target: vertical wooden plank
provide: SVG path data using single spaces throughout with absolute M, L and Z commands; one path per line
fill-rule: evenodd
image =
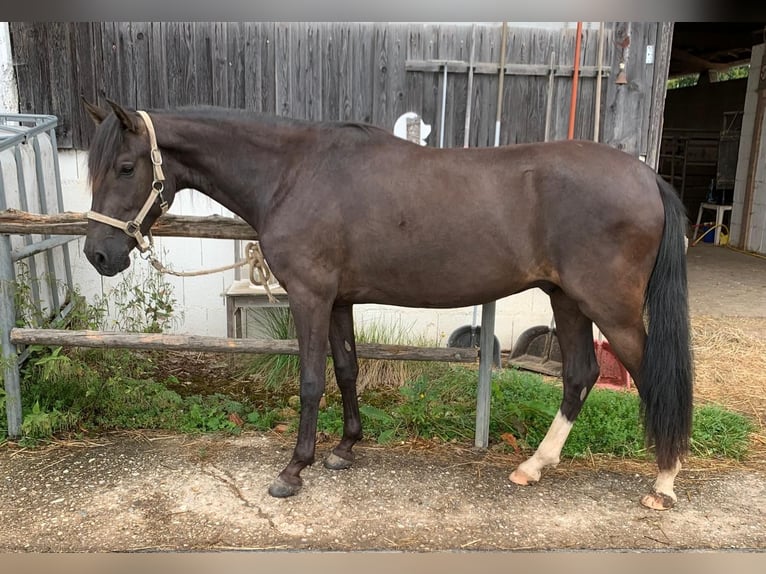
M 339 96 L 341 76 L 339 72 L 339 53 L 342 24 L 336 23 L 329 23 L 324 25 L 322 36 L 321 52 L 322 71 L 321 82 L 322 112 L 322 120 L 340 120 L 340 100 Z
M 662 22 L 658 28 L 655 50 L 655 61 L 651 100 L 647 146 L 647 157 L 646 161 L 653 169 L 657 170 L 660 151 L 663 127 L 664 111 L 664 105 L 666 94 L 667 80 L 672 44 L 673 22 Z
M 423 116 L 423 72 L 405 71 L 405 111 L 411 111 Z M 426 57 L 424 56 L 423 35 L 423 24 L 410 24 L 407 29 L 407 41 L 406 60 L 422 60 Z
M 494 145 L 494 139 L 497 104 L 498 74 L 494 73 L 478 78 L 479 82 L 475 81 L 477 102 L 473 121 L 475 124 L 477 137 L 476 146 L 487 147 Z M 478 61 L 499 64 L 500 58 L 499 50 L 500 48 L 501 24 L 496 24 L 477 31 L 477 43 L 476 50 Z M 501 142 L 506 127 L 501 124 Z M 508 35 L 512 34 L 509 29 Z
M 121 84 L 119 70 L 119 35 L 114 22 L 103 22 L 101 26 L 101 31 L 103 75 L 103 96 L 120 102 L 122 96 Z
M 260 24 L 256 22 L 248 22 L 244 26 L 243 71 L 243 105 L 245 109 L 253 111 L 261 111 L 262 107 L 262 100 L 261 95 L 263 83 L 262 82 L 261 43 Z
M 428 139 L 428 145 L 438 147 L 439 141 L 439 119 L 440 93 L 439 88 L 440 82 L 439 73 L 423 72 L 422 77 L 422 114 L 423 121 L 432 127 L 431 135 Z M 423 60 L 431 60 L 439 58 L 439 26 L 434 24 L 428 24 L 423 27 L 422 34 Z
M 83 107 L 81 100 L 81 96 L 91 103 L 97 102 L 97 90 L 95 80 L 95 72 L 93 60 L 94 54 L 93 36 L 92 31 L 95 25 L 88 22 L 77 22 L 73 24 L 70 56 L 73 68 L 73 86 L 72 121 L 72 133 L 73 139 L 72 146 L 77 149 L 85 149 L 89 147 L 90 141 L 95 125 Z
M 168 93 L 168 104 L 172 107 L 188 105 L 196 103 L 197 95 L 197 74 L 194 53 L 194 24 L 190 22 L 167 22 L 166 27 L 167 32 L 165 36 L 167 53 Z
M 211 54 L 212 70 L 212 85 L 213 87 L 211 104 L 217 106 L 227 106 L 229 101 L 228 62 L 227 29 L 225 22 L 215 22 L 212 26 L 212 50 Z
M 245 68 L 244 64 L 246 45 L 246 35 L 245 24 L 235 22 L 226 24 L 227 53 L 228 107 L 240 109 L 245 109 Z
M 275 83 L 276 87 L 275 114 L 282 116 L 290 116 L 292 111 L 291 108 L 291 91 L 292 87 L 290 75 L 291 49 L 290 25 L 285 23 L 277 23 L 276 28 L 275 69 Z
M 165 108 L 169 106 L 168 67 L 166 33 L 166 24 L 159 22 L 153 22 L 150 24 L 149 37 L 149 48 L 148 52 L 149 64 L 149 93 L 150 107 L 161 108 Z
M 374 66 L 372 50 L 372 35 L 369 27 L 363 24 L 354 24 L 352 38 L 354 43 L 353 60 L 353 84 L 352 91 L 353 97 L 352 120 L 372 123 L 373 78 L 372 70 Z
M 290 25 L 290 47 L 291 51 L 289 63 L 290 68 L 290 72 L 288 76 L 291 84 L 290 99 L 291 118 L 307 119 L 307 113 L 305 105 L 307 85 L 310 81 L 307 77 L 306 60 L 306 39 L 305 24 L 301 23 L 294 23 Z
M 184 99 L 182 93 L 185 88 L 183 75 L 184 65 L 182 58 L 182 37 L 181 22 L 166 22 L 164 26 L 165 33 L 163 39 L 165 43 L 167 83 L 167 104 L 171 107 L 182 105 Z
M 650 118 L 651 114 L 653 88 L 655 76 L 656 60 L 656 45 L 659 33 L 659 26 L 657 22 L 646 22 L 644 26 L 642 37 L 642 49 L 638 59 L 641 66 L 641 90 L 645 96 L 642 99 L 640 136 L 638 154 L 645 158 L 647 157 L 648 151 L 649 134 L 651 126 Z M 651 62 L 647 62 L 647 49 L 650 44 L 655 51 L 655 55 Z
M 13 64 L 17 81 L 17 90 L 19 102 L 19 109 L 21 113 L 36 113 L 36 104 L 35 100 L 36 90 L 33 89 L 36 63 L 35 52 L 39 44 L 37 40 L 38 32 L 34 23 L 20 22 L 9 22 L 9 28 L 13 50 Z
M 388 115 L 385 121 L 385 127 L 391 131 L 396 120 L 402 113 L 408 111 L 405 107 L 406 73 L 405 66 L 408 38 L 406 25 L 398 23 L 390 24 L 391 33 L 389 45 L 390 49 L 390 55 L 388 59 L 389 95 L 389 108 Z
M 271 114 L 278 114 L 276 90 L 277 89 L 276 76 L 276 25 L 272 23 L 261 23 L 259 26 L 261 41 L 261 52 L 260 56 L 261 64 L 261 110 Z
M 72 134 L 72 116 L 73 74 L 71 68 L 72 62 L 69 56 L 71 52 L 70 39 L 70 24 L 63 22 L 49 22 L 47 26 L 47 59 L 49 63 L 48 69 L 49 73 L 44 89 L 50 93 L 50 107 L 49 112 L 55 115 L 60 119 L 55 129 L 58 145 L 63 148 L 71 148 L 73 139 Z
M 196 85 L 196 93 L 194 96 L 194 103 L 202 105 L 212 105 L 214 102 L 214 94 L 215 77 L 213 59 L 214 59 L 213 50 L 213 23 L 209 22 L 193 22 L 194 64 L 197 78 Z
M 304 49 L 300 59 L 304 65 L 305 89 L 303 93 L 304 103 L 304 118 L 312 120 L 322 120 L 322 110 L 323 106 L 322 99 L 322 24 L 308 23 L 304 29 Z
M 339 119 L 343 121 L 351 121 L 354 117 L 354 71 L 353 67 L 354 63 L 354 48 L 352 28 L 354 24 L 342 24 L 340 27 L 340 43 L 338 60 L 339 80 L 338 94 L 339 102 Z
M 135 91 L 135 102 L 137 109 L 145 109 L 151 105 L 151 94 L 149 73 L 150 61 L 149 53 L 150 33 L 150 24 L 147 22 L 133 22 L 130 29 L 131 35 L 130 40 L 133 46 L 133 60 Z
M 131 22 L 116 22 L 117 40 L 117 65 L 120 81 L 120 97 L 119 102 L 136 109 L 136 85 L 134 71 L 134 61 L 133 46 L 131 40 Z
M 615 50 L 611 68 L 611 77 L 608 85 L 606 108 L 611 111 L 605 116 L 603 142 L 632 155 L 639 155 L 640 134 L 644 95 L 641 74 L 645 45 L 645 41 L 640 40 L 642 33 L 642 23 L 634 22 L 617 22 L 614 26 L 614 39 L 618 44 L 629 37 L 630 43 L 625 53 L 627 84 L 617 85 L 612 78 L 617 78 L 621 53 L 619 48 Z
M 388 114 L 389 98 L 388 52 L 389 48 L 388 41 L 388 27 L 384 24 L 377 23 L 371 28 L 372 40 L 373 67 L 371 71 L 373 80 L 372 117 L 372 123 L 380 127 L 386 127 L 386 118 Z

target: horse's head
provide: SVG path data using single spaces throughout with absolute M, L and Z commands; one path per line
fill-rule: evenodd
M 175 189 L 170 178 L 166 181 L 161 163 L 162 159 L 156 144 L 152 122 L 143 112 L 128 110 L 109 100 L 111 111 L 103 110 L 85 101 L 84 105 L 97 125 L 89 151 L 89 173 L 92 190 L 92 201 L 84 250 L 88 259 L 101 275 L 112 276 L 126 269 L 130 264 L 129 252 L 137 246 L 142 252 L 151 249 L 146 237 L 152 225 L 171 203 Z

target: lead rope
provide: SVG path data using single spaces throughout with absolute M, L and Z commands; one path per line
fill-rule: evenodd
M 249 265 L 249 279 L 254 285 L 258 285 L 263 287 L 270 303 L 275 304 L 280 302 L 272 293 L 268 282 L 272 275 L 265 260 L 258 242 L 249 242 L 245 248 L 246 257 L 232 264 L 215 268 L 203 270 L 180 272 L 168 268 L 151 253 L 148 260 L 156 270 L 162 273 L 168 274 L 180 277 L 190 277 L 211 274 Z M 258 278 L 254 277 L 257 271 Z

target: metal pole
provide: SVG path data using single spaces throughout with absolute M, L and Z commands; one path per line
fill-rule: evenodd
M 491 387 L 491 377 L 494 352 L 494 333 L 496 301 L 482 305 L 482 313 L 480 337 L 480 351 L 479 378 L 477 390 L 477 404 L 475 434 L 475 447 L 483 449 L 488 448 L 488 441 L 490 417 Z M 502 31 L 497 109 L 494 146 L 499 147 L 501 117 L 503 96 L 503 84 L 507 35 L 507 22 L 503 22 Z
M 603 62 L 604 40 L 604 22 L 599 22 L 599 37 L 597 63 L 596 89 L 595 98 L 595 112 L 593 141 L 599 142 L 601 99 L 602 71 Z
M 469 70 L 467 92 L 467 104 L 464 129 L 464 148 L 469 147 L 470 139 L 470 126 L 472 106 L 473 79 L 474 73 L 475 51 L 475 40 L 476 24 L 473 24 L 472 29 L 471 43 L 469 61 Z
M 568 139 L 574 139 L 575 122 L 577 99 L 577 92 L 579 76 L 581 44 L 582 26 L 582 22 L 577 22 L 576 32 L 574 61 L 572 87 L 571 91 L 570 110 L 568 133 Z
M 507 39 L 507 22 L 504 21 L 502 27 L 502 34 L 500 54 L 499 84 L 498 88 L 497 107 L 495 131 L 494 144 L 495 147 L 499 147 L 501 118 L 503 99 L 503 90 L 505 67 L 505 58 Z
M 443 80 L 442 99 L 441 108 L 440 131 L 440 140 L 439 147 L 443 148 L 444 146 L 445 124 L 446 108 L 447 84 L 448 64 L 446 60 L 444 63 Z
M 554 77 L 555 67 L 554 69 L 555 52 L 552 51 L 550 57 L 550 61 L 548 77 L 548 88 L 546 98 L 546 111 L 545 122 L 544 141 L 547 142 L 550 138 L 550 132 L 552 112 L 552 97 L 554 86 Z
M 0 345 L 1 349 L 0 362 L 2 369 L 6 398 L 5 396 L 8 428 L 8 436 L 14 438 L 20 436 L 22 419 L 20 381 L 16 347 L 10 341 L 10 330 L 15 327 L 16 313 L 14 298 L 15 284 L 15 275 L 11 252 L 11 243 L 8 235 L 0 235 Z

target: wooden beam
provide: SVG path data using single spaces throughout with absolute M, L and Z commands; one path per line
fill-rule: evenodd
M 167 214 L 158 219 L 152 228 L 152 235 L 159 236 L 192 237 L 226 239 L 257 240 L 257 234 L 248 224 L 241 220 L 217 215 L 205 216 L 183 216 Z M 88 221 L 84 213 L 72 212 L 48 215 L 37 214 L 10 209 L 0 212 L 0 233 L 9 234 L 86 235 Z
M 103 348 L 119 348 L 153 350 L 168 350 L 198 352 L 227 352 L 238 353 L 299 355 L 297 340 L 249 339 L 238 339 L 180 334 L 128 333 L 104 331 L 13 328 L 10 332 L 10 343 L 15 344 L 32 344 L 52 346 Z M 437 347 L 431 348 L 411 346 L 367 343 L 358 343 L 357 354 L 359 358 L 374 359 L 473 363 L 478 360 L 478 348 L 447 348 Z

